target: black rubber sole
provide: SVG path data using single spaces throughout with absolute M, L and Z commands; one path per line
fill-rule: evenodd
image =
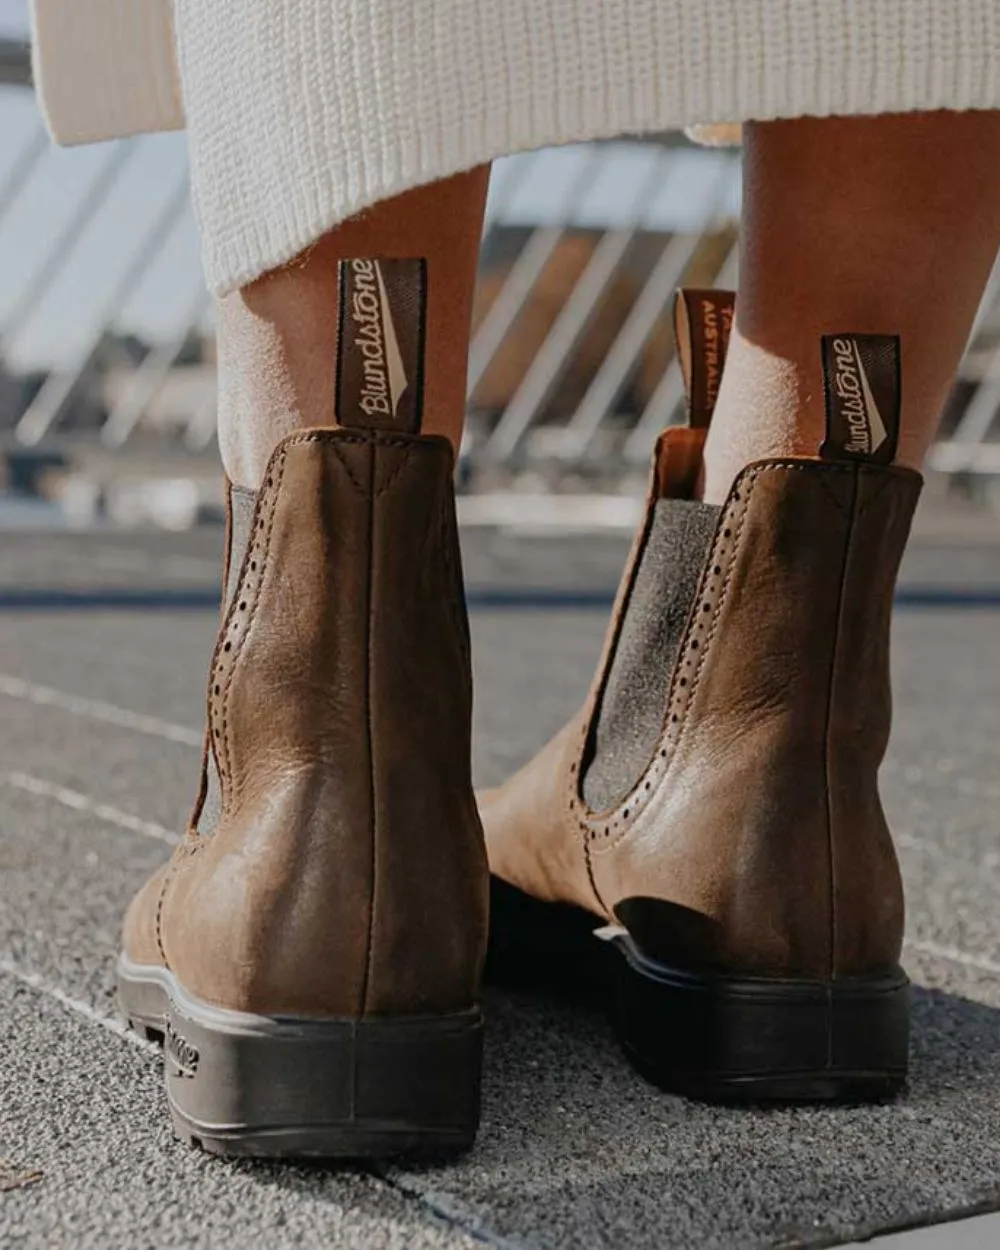
M 687 972 L 667 966 L 641 953 L 624 929 L 600 931 L 598 919 L 579 909 L 543 904 L 494 879 L 492 886 L 491 942 L 486 978 L 502 985 L 550 985 L 602 998 L 611 1009 L 615 1031 L 627 1057 L 642 1075 L 665 1090 L 700 1100 L 727 1102 L 880 1102 L 895 1096 L 905 1086 L 909 1043 L 909 983 L 901 969 L 876 977 L 824 982 L 741 979 Z
M 135 1030 L 163 1045 L 167 1095 L 176 1135 L 214 1154 L 248 1157 L 386 1158 L 396 1156 L 441 1156 L 466 1150 L 472 1145 L 478 1128 L 483 1026 L 478 1009 L 450 1016 L 406 1019 L 328 1020 L 260 1016 L 224 1010 L 192 999 L 166 969 L 134 965 L 122 956 L 117 967 L 120 1011 Z

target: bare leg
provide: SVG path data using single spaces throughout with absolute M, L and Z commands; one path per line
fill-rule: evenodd
M 424 432 L 446 435 L 458 446 L 464 414 L 469 328 L 489 169 L 481 168 L 401 195 L 336 228 L 289 265 L 268 274 L 218 303 L 219 399 L 219 437 L 224 467 L 233 482 L 255 488 L 276 442 L 297 428 L 333 425 L 337 321 L 337 263 L 344 258 L 425 257 L 428 265 L 428 297 Z
M 918 468 L 930 446 L 1000 240 L 1000 113 L 939 113 L 871 118 L 782 121 L 747 125 L 745 134 L 743 252 L 737 323 L 705 458 L 704 498 L 721 503 L 735 475 L 751 460 L 782 454 L 816 455 L 823 439 L 825 420 L 820 357 L 820 336 L 843 332 L 900 334 L 903 359 L 903 417 L 898 460 Z

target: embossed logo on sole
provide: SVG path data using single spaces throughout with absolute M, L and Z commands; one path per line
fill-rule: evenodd
M 165 1032 L 165 1053 L 175 1068 L 175 1075 L 185 1078 L 194 1078 L 197 1072 L 200 1058 L 198 1049 L 174 1029 L 172 1025 L 168 1020 Z

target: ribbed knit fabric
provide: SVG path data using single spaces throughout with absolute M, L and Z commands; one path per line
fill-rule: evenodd
M 719 122 L 796 116 L 1000 107 L 1000 4 L 995 0 L 280 0 L 176 0 L 177 59 L 191 144 L 193 184 L 209 283 L 217 292 L 230 289 L 289 259 L 338 222 L 385 197 L 513 151 L 603 136 Z M 40 81 L 52 130 L 65 141 L 177 124 L 176 92 L 164 88 L 170 31 L 163 0 L 35 0 Z
M 33 42 L 34 80 L 53 134 L 60 143 L 75 144 L 148 131 L 179 129 L 185 124 L 175 52 L 172 0 L 42 0 L 35 0 Z

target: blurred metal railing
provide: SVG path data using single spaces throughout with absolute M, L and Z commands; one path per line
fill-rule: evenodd
M 24 41 L 8 38 L 0 38 L 0 85 L 31 86 L 30 49 Z
M 622 142 L 571 147 L 508 158 L 495 165 L 484 240 L 482 278 L 470 356 L 467 464 L 491 474 L 544 464 L 553 474 L 626 472 L 646 459 L 659 429 L 677 418 L 683 396 L 680 370 L 671 350 L 667 322 L 672 290 L 683 281 L 735 285 L 737 265 L 735 222 L 739 197 L 739 169 L 736 154 L 661 143 Z M 172 452 L 200 453 L 212 444 L 215 423 L 210 302 L 200 283 L 183 165 L 144 181 L 145 220 L 119 241 L 125 257 L 99 293 L 91 289 L 85 327 L 68 357 L 53 343 L 50 363 L 38 346 L 46 307 L 67 269 L 97 243 L 100 222 L 149 143 L 165 143 L 161 137 L 108 143 L 91 161 L 87 178 L 75 179 L 66 210 L 41 240 L 34 238 L 35 258 L 14 283 L 0 283 L 0 433 L 9 445 L 57 447 L 88 439 L 109 454 L 126 452 L 140 438 L 146 455 L 158 440 Z M 1000 473 L 1000 268 L 991 282 L 932 464 L 946 473 Z M 0 260 L 13 232 L 32 229 L 23 206 L 44 177 L 60 195 L 60 170 L 71 155 L 50 148 L 39 120 L 24 113 L 28 72 L 24 45 L 0 44 L 0 116 L 16 95 L 19 131 L 0 165 Z M 172 320 L 136 349 L 108 360 L 108 344 L 128 339 L 130 305 L 156 300 L 156 269 L 180 232 L 190 244 L 170 269 L 185 268 L 190 292 Z M 34 357 L 25 365 L 19 343 L 33 326 Z

